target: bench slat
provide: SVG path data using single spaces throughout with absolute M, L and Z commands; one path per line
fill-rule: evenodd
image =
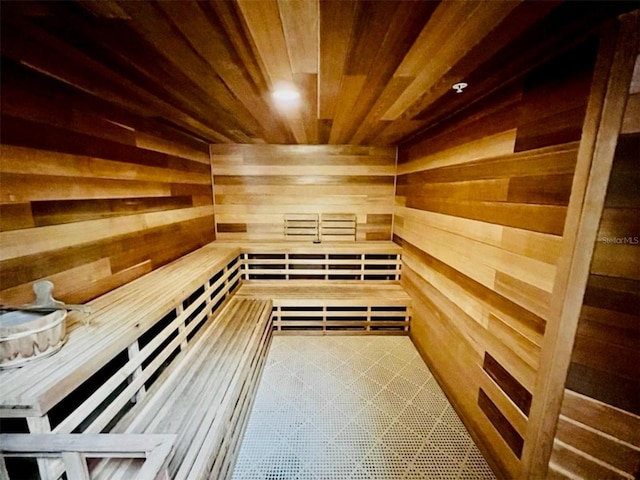
M 192 398 L 185 394 L 185 390 L 194 389 L 208 379 L 202 372 L 208 355 L 212 352 L 218 350 L 221 354 L 226 349 L 233 348 L 234 344 L 231 340 L 235 337 L 238 342 L 240 337 L 234 334 L 244 326 L 239 322 L 231 323 L 232 316 L 239 307 L 238 302 L 231 302 L 214 321 L 207 325 L 198 340 L 179 363 L 167 372 L 167 376 L 185 381 L 172 382 L 165 380 L 161 382 L 158 389 L 150 392 L 149 400 L 142 403 L 138 409 L 131 413 L 132 419 L 126 423 L 127 431 L 142 430 L 153 430 L 156 425 L 152 422 L 157 422 L 167 414 L 169 406 L 178 406 L 181 398 L 188 405 L 200 397 Z M 179 425 L 182 421 L 180 415 L 188 416 L 193 413 L 186 408 L 179 411 L 173 411 L 173 421 Z M 215 368 L 215 362 L 221 360 L 216 355 L 213 367 Z

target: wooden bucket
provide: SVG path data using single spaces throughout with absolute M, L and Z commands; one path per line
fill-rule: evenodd
M 21 311 L 13 311 L 0 315 L 0 369 L 17 367 L 29 361 L 51 355 L 60 349 L 66 339 L 66 321 L 67 312 L 63 310 L 57 310 L 50 313 L 44 313 Z

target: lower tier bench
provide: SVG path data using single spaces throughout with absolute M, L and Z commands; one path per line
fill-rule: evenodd
M 255 298 L 272 299 L 274 308 L 273 322 L 276 333 L 306 334 L 388 334 L 403 335 L 408 334 L 412 300 L 398 282 L 366 282 L 287 281 L 280 280 L 266 281 L 244 281 L 235 293 L 235 298 Z
M 232 298 L 213 322 L 204 327 L 197 340 L 179 362 L 174 362 L 148 392 L 144 399 L 129 411 L 110 432 L 115 433 L 142 434 L 177 434 L 175 453 L 168 463 L 169 477 L 174 479 L 227 478 L 231 476 L 239 444 L 264 364 L 271 338 L 271 315 L 272 305 L 269 300 Z M 133 460 L 118 459 L 105 462 L 94 468 L 92 479 L 134 479 L 139 465 Z

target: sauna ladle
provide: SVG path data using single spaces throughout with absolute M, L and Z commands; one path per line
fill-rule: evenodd
M 80 305 L 66 304 L 58 300 L 54 299 L 52 294 L 54 285 L 51 281 L 46 280 L 38 281 L 33 284 L 33 289 L 37 299 L 32 303 L 19 306 L 0 305 L 0 310 L 5 311 L 20 311 L 41 312 L 45 313 L 57 310 L 73 310 L 88 314 L 91 313 L 91 308 L 86 305 Z

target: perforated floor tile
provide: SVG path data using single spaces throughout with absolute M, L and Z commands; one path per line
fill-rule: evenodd
M 279 336 L 274 338 L 233 474 L 233 480 L 347 480 L 462 479 L 490 480 L 496 478 L 408 337 L 333 337 Z

